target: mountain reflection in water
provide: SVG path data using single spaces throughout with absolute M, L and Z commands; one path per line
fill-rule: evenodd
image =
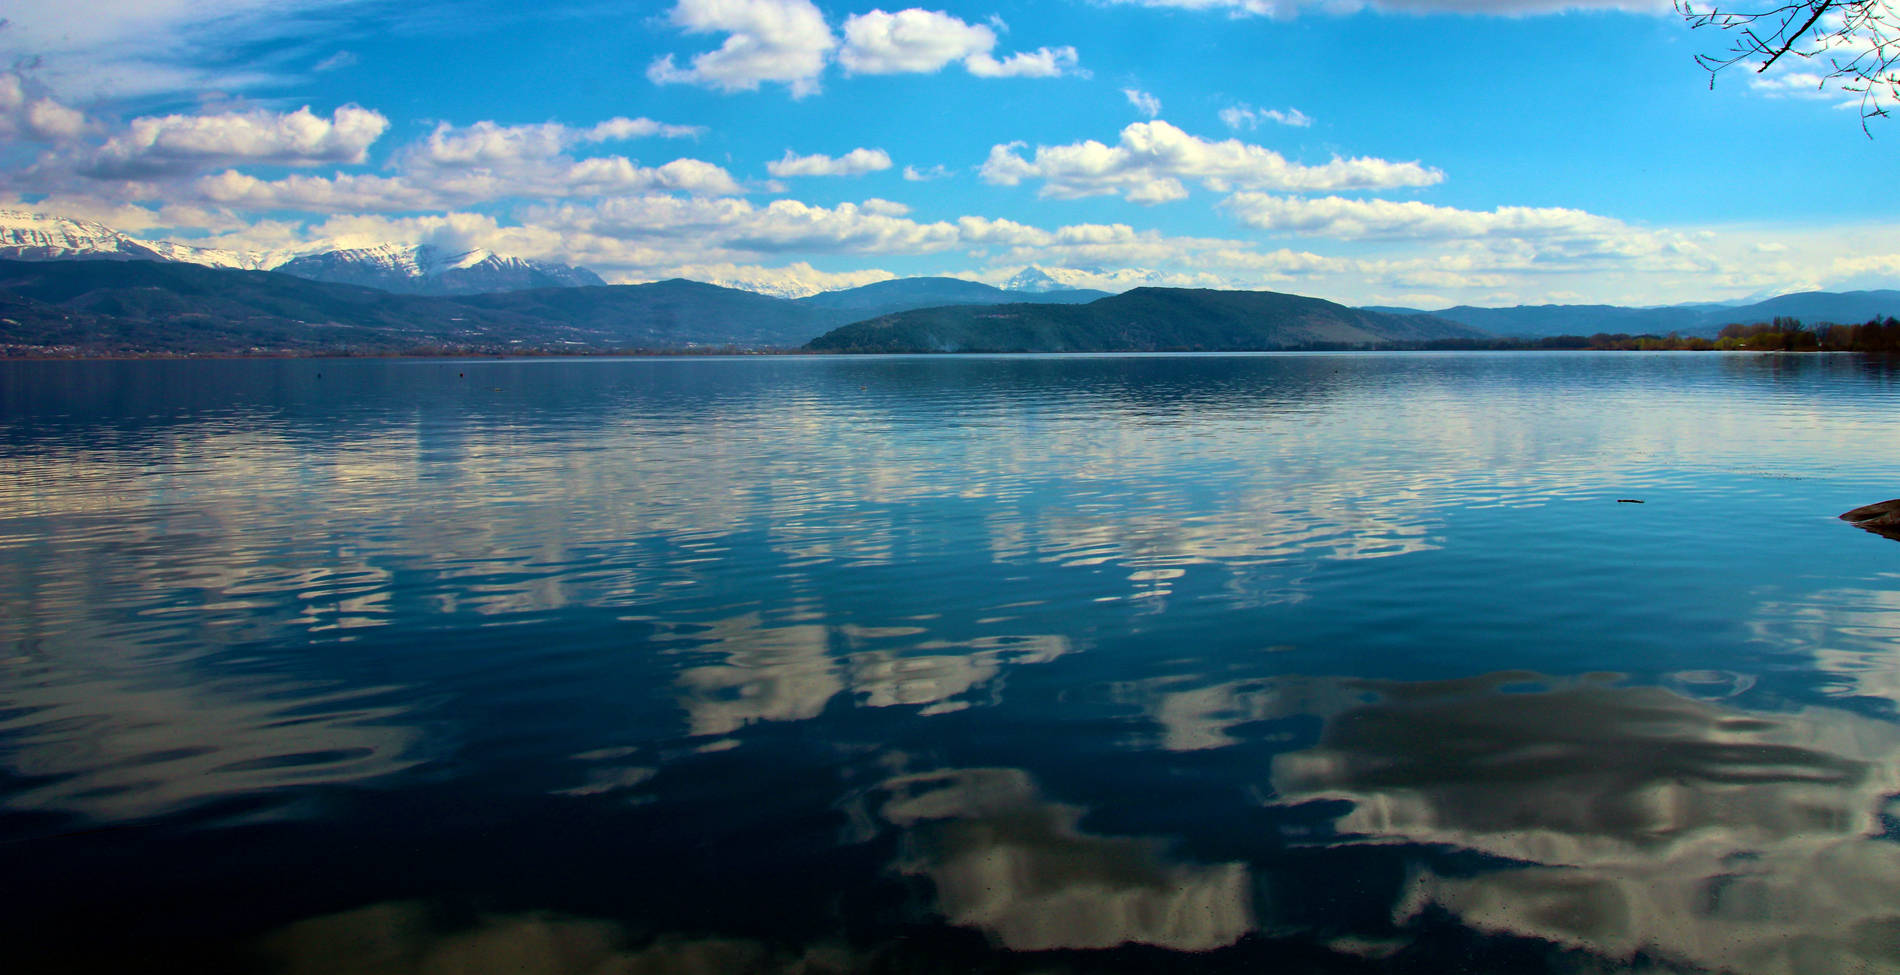
M 1900 968 L 1900 546 L 1836 521 L 1835 513 L 1894 493 L 1883 443 L 1900 424 L 1900 375 L 1848 357 L 1518 354 L 512 361 L 0 363 L 0 877 L 0 966 L 19 971 L 729 972 L 1062 971 L 1618 971 L 1851 972 Z

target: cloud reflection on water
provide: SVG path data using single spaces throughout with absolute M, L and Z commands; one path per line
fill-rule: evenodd
M 1187 951 L 1204 951 L 1231 945 L 1253 928 L 1250 881 L 1244 863 L 1194 864 L 1171 862 L 1160 839 L 1095 835 L 1078 828 L 1084 809 L 1044 799 L 1026 771 L 1006 768 L 970 768 L 896 776 L 880 786 L 891 794 L 880 815 L 904 832 L 904 851 L 895 867 L 899 872 L 929 877 L 935 887 L 937 908 L 951 923 L 980 929 L 1011 950 L 1034 951 L 1062 948 L 1110 948 L 1129 942 Z
M 1809 706 L 1786 712 L 1753 712 L 1685 697 L 1659 687 L 1618 686 L 1602 678 L 1551 680 L 1514 673 L 1457 681 L 1405 684 L 1382 681 L 1345 682 L 1377 699 L 1331 712 L 1316 746 L 1275 757 L 1271 778 L 1280 803 L 1343 800 L 1352 807 L 1335 822 L 1346 843 L 1414 843 L 1482 853 L 1502 862 L 1467 875 L 1420 870 L 1395 913 L 1402 922 L 1431 909 L 1447 911 L 1481 930 L 1537 937 L 1630 964 L 1639 953 L 1697 966 L 1761 973 L 1850 972 L 1893 967 L 1900 953 L 1900 846 L 1885 834 L 1889 799 L 1900 790 L 1900 730 L 1890 723 L 1835 709 Z

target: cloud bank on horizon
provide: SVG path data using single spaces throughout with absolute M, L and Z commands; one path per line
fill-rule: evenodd
M 89 6 L 22 0 L 1 24 L 0 206 L 93 219 L 142 236 L 237 251 L 418 242 L 584 265 L 619 283 L 681 276 L 790 295 L 924 273 L 1001 282 L 1032 263 L 1075 285 L 1270 288 L 1365 304 L 1667 303 L 1824 288 L 1900 287 L 1900 204 L 1892 130 L 1866 138 L 1839 92 L 1797 60 L 1758 78 L 1709 86 L 1692 57 L 1704 49 L 1665 0 L 1017 0 L 884 9 L 867 0 L 682 0 L 623 9 L 577 0 L 530 11 L 493 1 L 108 0 Z M 1816 187 L 1813 173 L 1855 175 Z

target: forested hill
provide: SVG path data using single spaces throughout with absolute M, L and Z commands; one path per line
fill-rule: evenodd
M 810 342 L 807 349 L 839 352 L 1102 352 L 1125 351 L 1236 351 L 1315 347 L 1370 347 L 1484 336 L 1477 329 L 1425 315 L 1396 315 L 1354 309 L 1325 300 L 1274 292 L 1140 288 L 1078 306 L 1004 304 L 981 307 L 952 306 L 895 313 L 838 328 Z
M 970 302 L 1021 301 L 1021 297 L 983 284 L 922 279 L 883 283 L 797 301 L 681 279 L 634 285 L 554 287 L 480 294 L 438 295 L 398 294 L 354 284 L 316 281 L 281 273 L 153 261 L 68 259 L 55 261 L 0 261 L 0 355 L 359 354 L 429 352 L 589 352 L 710 348 L 793 349 L 831 328 L 877 314 L 942 302 L 944 294 Z M 1074 301 L 1080 293 L 1037 295 L 1031 300 Z

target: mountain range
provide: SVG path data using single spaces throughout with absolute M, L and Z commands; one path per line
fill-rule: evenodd
M 556 263 L 505 257 L 479 249 L 451 253 L 429 244 L 381 244 L 364 247 L 345 247 L 322 243 L 294 249 L 254 253 L 196 247 L 175 242 L 142 240 L 97 222 L 18 211 L 0 210 L 0 257 L 21 260 L 103 259 L 108 260 L 151 260 L 248 270 L 271 270 L 310 280 L 352 284 L 403 294 L 458 295 L 533 288 L 602 285 L 606 283 L 593 271 Z
M 1354 309 L 1319 299 L 1273 293 L 1141 287 L 1116 295 L 1064 285 L 1086 279 L 1081 272 L 1030 266 L 1000 288 L 955 278 L 908 278 L 791 298 L 678 279 L 639 285 L 607 285 L 586 269 L 471 251 L 452 254 L 427 245 L 312 246 L 293 251 L 246 253 L 140 239 L 95 222 L 0 210 L 0 354 L 209 354 L 683 350 L 703 347 L 848 349 L 857 351 L 1207 349 L 1406 345 L 1445 339 L 1608 333 L 1712 335 L 1726 323 L 1765 321 L 1781 316 L 1848 323 L 1900 314 L 1900 291 L 1794 294 L 1746 305 L 1454 307 L 1433 312 L 1381 307 Z
M 1498 336 L 1518 338 L 1615 333 L 1666 335 L 1671 332 L 1712 338 L 1725 324 L 1769 322 L 1778 317 L 1795 317 L 1809 323 L 1853 324 L 1900 314 L 1900 289 L 1846 292 L 1802 292 L 1741 305 L 1698 303 L 1653 307 L 1631 307 L 1604 305 L 1551 305 L 1492 308 L 1460 306 L 1426 312 L 1417 309 L 1375 306 L 1367 309 L 1396 314 L 1428 314 L 1470 326 Z
M 310 280 L 283 273 L 124 258 L 113 260 L 0 260 L 0 355 L 307 354 L 377 354 L 415 352 L 586 352 L 712 348 L 792 349 L 846 322 L 936 303 L 949 288 L 965 303 L 1016 303 L 1025 297 L 976 283 L 936 278 L 907 279 L 794 300 L 679 279 L 644 284 L 550 287 L 469 295 L 400 294 L 353 284 Z

